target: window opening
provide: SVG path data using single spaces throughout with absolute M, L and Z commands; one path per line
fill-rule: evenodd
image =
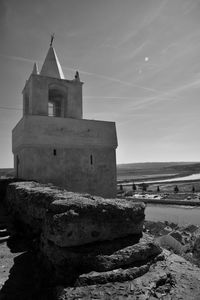
M 53 85 L 49 87 L 48 102 L 48 116 L 59 117 L 65 116 L 64 115 L 64 104 L 66 100 L 67 94 L 65 90 L 63 92 L 63 88 L 61 87 L 57 87 Z
M 93 155 L 90 155 L 90 164 L 93 165 Z
M 54 110 L 53 103 L 49 102 L 48 105 L 48 116 L 54 116 L 54 112 L 53 114 Z

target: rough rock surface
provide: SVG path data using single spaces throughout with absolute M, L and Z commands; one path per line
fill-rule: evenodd
M 178 226 L 177 224 L 165 222 L 161 222 L 145 221 L 145 228 L 146 232 L 150 233 L 158 242 L 160 246 L 179 254 L 187 260 L 200 267 L 200 231 L 200 227 L 196 225 L 189 224 L 182 226 Z M 172 228 L 172 232 L 163 235 L 163 229 L 166 225 Z
M 161 248 L 156 244 L 154 242 L 140 241 L 139 243 L 130 246 L 116 251 L 109 255 L 105 255 L 101 254 L 96 256 L 90 257 L 90 264 L 93 265 L 93 270 L 102 272 L 103 271 L 107 271 L 116 269 L 121 268 L 125 268 L 129 266 L 138 265 L 142 263 L 144 264 L 145 262 L 149 261 L 154 258 L 162 252 Z
M 7 190 L 6 203 L 7 207 L 12 215 L 14 215 L 17 220 L 29 226 L 33 232 L 40 233 L 42 229 L 42 225 L 46 214 L 46 210 L 47 210 L 50 204 L 54 199 L 56 191 L 58 192 L 58 190 L 54 190 L 51 186 L 39 184 L 35 182 L 19 182 L 13 183 L 8 186 Z
M 50 269 L 55 271 L 55 278 L 69 283 L 73 282 L 80 274 L 91 271 L 95 271 L 95 267 L 103 268 L 96 258 L 99 254 L 102 260 L 104 255 L 108 256 L 121 249 L 135 244 L 141 239 L 144 220 L 144 213 L 145 205 L 142 203 L 133 203 L 127 200 L 109 199 L 104 199 L 100 197 L 94 197 L 87 194 L 81 195 L 57 188 L 51 185 L 46 185 L 33 182 L 17 182 L 9 185 L 7 193 L 7 205 L 14 218 L 22 223 L 22 229 L 27 229 L 28 233 L 34 233 L 33 237 L 39 240 L 41 256 Z M 123 255 L 119 253 L 118 265 L 115 263 L 115 268 L 119 268 L 123 263 Z M 125 264 L 129 265 L 134 260 L 130 253 Z M 107 265 L 112 265 L 116 258 L 113 257 Z M 150 254 L 155 250 L 151 249 Z
M 115 270 L 120 268 L 125 269 L 135 267 L 139 267 L 151 261 L 161 253 L 161 248 L 151 240 L 143 239 L 143 237 L 139 243 L 139 237 L 129 236 L 128 237 L 115 240 L 95 243 L 76 247 L 70 247 L 62 248 L 44 239 L 41 244 L 41 250 L 48 259 L 51 264 L 54 267 L 56 278 L 66 284 L 74 284 L 80 274 L 84 274 L 91 271 L 104 272 Z M 135 274 L 138 274 L 137 269 Z M 71 276 L 67 276 L 68 273 Z M 125 276 L 121 277 L 125 279 Z
M 39 184 L 34 182 L 18 182 L 9 185 L 7 193 L 7 201 L 8 205 L 12 211 L 23 223 L 27 224 L 35 231 L 41 231 L 45 219 L 44 234 L 46 238 L 61 247 L 66 247 L 91 243 L 96 241 L 111 240 L 133 234 L 141 234 L 144 220 L 144 211 L 145 207 L 143 203 L 132 203 L 126 200 L 108 199 L 104 199 L 100 197 L 93 197 L 89 195 L 83 195 L 70 192 L 56 188 L 50 185 Z
M 200 300 L 200 269 L 196 267 L 181 257 L 164 250 L 164 259 L 160 261 L 159 260 L 154 263 L 145 274 L 135 279 L 123 282 L 111 282 L 104 284 L 91 285 L 85 286 L 64 288 L 60 286 L 57 289 L 57 300 L 84 299 L 116 299 L 149 300 L 154 300 L 158 299 L 167 300 L 176 300 L 180 299 L 187 300 Z
M 160 247 L 154 243 L 151 237 L 145 235 L 140 240 L 144 218 L 144 205 L 115 199 L 111 200 L 68 192 L 49 185 L 43 185 L 32 182 L 10 184 L 8 196 L 8 205 L 13 214 L 25 224 L 38 233 L 37 237 L 40 241 L 41 257 L 46 264 L 50 263 L 50 269 L 58 275 L 59 284 L 68 284 L 68 288 L 58 287 L 55 299 L 61 300 L 68 299 L 146 299 L 151 300 L 156 299 L 175 299 L 200 300 L 200 269 L 182 258 L 165 250 L 161 253 Z M 167 234 L 167 244 L 172 248 L 177 248 L 177 244 L 183 246 L 168 233 L 178 228 L 166 224 L 160 224 L 161 231 Z M 183 237 L 183 245 L 188 235 L 197 239 L 196 229 L 190 227 Z M 55 284 L 53 277 L 54 273 L 49 272 L 49 279 Z M 39 252 L 38 245 L 34 243 L 35 254 Z
M 50 240 L 60 247 L 67 247 L 81 245 L 91 243 L 98 241 L 113 240 L 120 237 L 124 237 L 131 234 L 138 234 L 142 232 L 144 217 L 144 204 L 136 203 L 136 204 L 126 201 L 121 201 L 113 199 L 94 198 L 92 199 L 75 195 L 66 195 L 66 199 L 55 201 L 50 204 L 45 225 L 45 234 L 47 239 Z
M 75 286 L 84 286 L 98 284 L 104 284 L 108 282 L 121 282 L 131 280 L 143 275 L 144 274 L 149 271 L 150 265 L 151 264 L 147 264 L 139 267 L 134 267 L 126 269 L 115 269 L 110 271 L 104 272 L 98 273 L 100 272 L 92 272 L 88 274 L 81 274 L 75 284 Z

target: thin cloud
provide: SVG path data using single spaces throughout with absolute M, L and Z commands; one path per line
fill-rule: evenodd
M 137 55 L 141 53 L 144 48 L 149 44 L 149 41 L 147 40 L 144 42 L 136 48 L 135 48 L 133 52 L 129 52 L 131 53 L 129 55 L 125 55 L 124 57 L 126 60 L 130 60 L 134 59 Z
M 156 96 L 148 97 L 136 103 L 133 103 L 132 108 L 133 109 L 140 109 L 145 108 L 149 105 L 161 102 L 165 100 L 181 100 L 181 98 L 176 96 L 178 95 L 178 94 L 187 90 L 189 90 L 192 88 L 200 88 L 200 78 L 197 79 L 192 81 L 184 84 L 176 88 L 166 92 L 163 92 Z
M 140 85 L 137 85 L 127 81 L 123 81 L 119 79 L 112 77 L 107 76 L 95 73 L 83 71 L 84 70 L 80 70 L 80 74 L 81 73 L 88 75 L 93 76 L 107 80 L 118 83 L 120 83 L 120 84 L 132 87 L 141 89 L 152 92 L 157 93 L 158 93 L 161 92 L 156 89 Z M 65 69 L 64 67 L 63 69 Z
M 138 88 L 152 92 L 156 93 L 160 92 L 158 90 L 144 86 L 132 84 L 131 82 L 123 81 L 119 79 L 116 78 L 103 75 L 97 73 L 89 72 L 83 70 L 79 70 L 80 73 L 91 76 L 96 76 L 94 77 L 100 78 L 114 82 L 116 82 L 124 85 Z M 20 57 L 14 56 L 9 56 L 1 54 L 0 55 L 0 56 L 6 58 L 19 61 L 22 61 L 34 63 L 36 60 Z M 70 70 L 75 71 L 78 69 L 63 66 L 62 69 Z M 42 62 L 37 60 L 40 64 Z
M 181 39 L 175 43 L 173 43 L 167 47 L 162 50 L 161 53 L 164 54 L 163 52 L 167 51 L 171 47 L 177 47 L 174 50 L 173 56 L 169 57 L 171 58 L 165 61 L 167 62 L 157 65 L 157 68 L 152 68 L 151 73 L 145 74 L 145 76 L 135 81 L 136 84 L 139 84 L 145 80 L 154 77 L 160 73 L 165 71 L 175 64 L 176 62 L 184 59 L 183 63 L 187 62 L 187 59 L 191 57 L 191 54 L 195 52 L 198 46 L 194 47 L 194 43 L 193 39 L 195 39 L 200 36 L 200 32 L 195 32 Z
M 162 11 L 166 5 L 168 1 L 169 0 L 163 0 L 160 5 L 156 8 L 155 6 L 153 11 L 152 9 L 152 14 L 151 14 L 147 17 L 144 20 L 137 28 L 137 30 L 130 32 L 126 35 L 124 39 L 120 42 L 118 46 L 120 47 L 129 42 L 143 29 L 149 26 L 159 17 L 160 17 Z
M 21 61 L 34 63 L 36 60 L 34 60 L 26 58 L 15 56 L 10 56 L 2 54 L 0 54 L 0 58 L 1 57 L 13 60 Z M 38 62 L 40 62 L 39 60 Z

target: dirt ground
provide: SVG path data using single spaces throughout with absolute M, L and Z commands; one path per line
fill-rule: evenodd
M 11 226 L 9 218 L 3 206 L 0 205 L 0 228 L 1 235 L 5 235 L 3 233 L 6 229 L 6 235 L 0 238 L 0 300 L 43 300 L 52 299 L 52 290 L 50 286 L 48 286 L 48 281 L 44 277 L 40 267 L 37 262 L 36 253 L 31 248 L 29 243 L 19 236 L 13 236 L 13 234 L 9 235 Z

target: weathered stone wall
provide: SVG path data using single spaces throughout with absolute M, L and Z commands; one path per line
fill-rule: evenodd
M 114 149 L 93 147 L 63 148 L 50 146 L 46 147 L 42 146 L 38 147 L 33 147 L 27 146 L 17 152 L 19 162 L 18 169 L 18 176 L 21 178 L 25 178 L 28 180 L 36 180 L 42 183 L 51 183 L 57 186 L 63 187 L 71 191 L 83 193 L 88 193 L 96 195 L 100 195 L 103 197 L 112 198 L 116 193 L 116 176 L 115 151 Z M 93 164 L 91 164 L 91 154 L 92 156 Z M 56 155 L 54 155 L 54 150 L 56 151 Z
M 38 237 L 40 245 L 39 247 L 43 257 L 44 261 L 48 262 L 57 278 L 69 283 L 74 282 L 78 275 L 87 271 L 98 270 L 98 268 L 104 268 L 99 262 L 100 257 L 110 255 L 123 248 L 137 243 L 142 235 L 143 224 L 145 215 L 144 214 L 145 205 L 142 203 L 133 203 L 122 199 L 104 199 L 100 197 L 95 197 L 87 194 L 83 195 L 66 191 L 55 187 L 51 185 L 46 185 L 33 182 L 18 182 L 9 184 L 7 191 L 7 207 L 15 219 L 23 223 L 25 228 Z M 146 252 L 150 252 L 148 246 Z M 65 275 L 70 273 L 70 277 Z
M 17 182 L 9 185 L 7 192 L 7 204 L 10 210 L 21 220 L 35 230 L 36 226 L 40 231 L 44 230 L 47 238 L 59 246 L 66 247 L 91 243 L 96 241 L 111 240 L 133 234 L 141 234 L 144 220 L 144 203 L 132 203 L 125 200 L 109 199 L 105 199 L 88 195 L 83 195 L 62 190 L 51 185 L 45 185 L 34 182 Z

